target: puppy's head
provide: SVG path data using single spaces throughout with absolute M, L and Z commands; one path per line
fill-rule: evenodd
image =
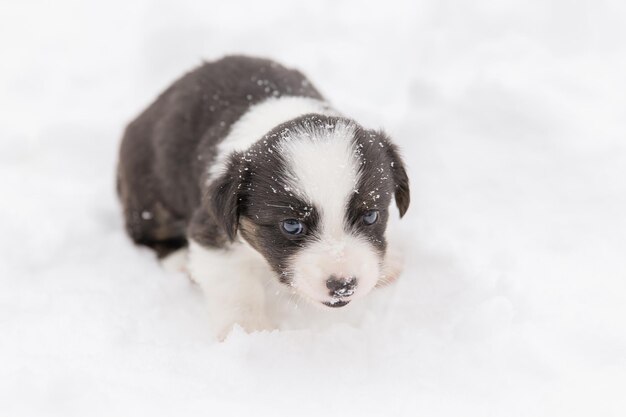
M 383 133 L 363 129 L 350 120 L 331 116 L 308 115 L 280 125 L 245 152 L 235 152 L 230 158 L 223 173 L 211 182 L 209 194 L 211 212 L 232 241 L 238 233 L 266 259 L 283 283 L 292 287 L 302 296 L 317 304 L 339 308 L 367 294 L 378 282 L 386 246 L 385 235 L 389 207 L 393 197 L 402 217 L 410 203 L 408 178 L 396 148 Z

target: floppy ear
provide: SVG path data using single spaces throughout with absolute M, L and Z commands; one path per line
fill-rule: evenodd
M 395 188 L 394 197 L 399 211 L 400 217 L 403 217 L 409 207 L 410 201 L 410 197 L 409 180 L 405 170 L 404 164 L 401 157 L 400 158 L 398 147 L 387 140 L 387 153 L 391 161 L 390 165 L 393 179 L 395 184 Z
M 205 195 L 205 203 L 208 207 L 211 215 L 216 222 L 218 226 L 226 235 L 231 242 L 235 239 L 238 227 L 240 200 L 240 191 L 243 180 L 242 168 L 240 162 L 241 153 L 235 153 L 230 157 L 226 166 L 226 171 L 210 183 L 208 191 Z

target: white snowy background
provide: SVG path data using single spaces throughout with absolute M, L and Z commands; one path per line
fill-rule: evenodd
M 266 415 L 329 416 L 626 416 L 626 4 L 621 1 L 388 1 L 371 4 L 361 1 L 138 1 L 0 1 L 0 416 Z M 124 126 L 173 80 L 202 61 L 237 52 L 270 57 L 303 70 L 337 108 L 371 127 L 384 127 L 403 149 L 412 182 L 412 205 L 405 219 L 395 223 L 406 249 L 407 269 L 398 284 L 374 294 L 353 319 L 342 313 L 305 320 L 291 330 L 252 334 L 237 331 L 223 343 L 216 343 L 208 332 L 202 297 L 185 276 L 163 272 L 149 251 L 132 246 L 124 233 L 113 181 L 118 143 Z

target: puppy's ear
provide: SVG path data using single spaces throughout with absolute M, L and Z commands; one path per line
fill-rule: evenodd
M 218 226 L 226 235 L 231 242 L 235 239 L 238 229 L 241 194 L 241 186 L 244 181 L 243 168 L 241 162 L 241 153 L 236 153 L 231 155 L 226 166 L 226 170 L 218 177 L 212 181 L 205 196 L 205 203 L 209 210 L 210 215 L 216 222 Z
M 391 162 L 390 164 L 392 175 L 395 185 L 394 197 L 399 211 L 400 217 L 403 217 L 409 207 L 410 201 L 410 197 L 409 180 L 401 157 L 397 146 L 387 140 L 386 150 Z

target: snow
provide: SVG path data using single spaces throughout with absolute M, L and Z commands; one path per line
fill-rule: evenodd
M 0 2 L 0 190 L 0 416 L 222 415 L 587 416 L 622 416 L 626 414 L 626 99 L 626 6 L 620 2 L 389 1 L 371 8 L 356 0 L 285 3 L 274 0 L 244 4 L 236 2 L 85 2 Z M 360 310 L 311 314 L 305 306 L 294 307 L 292 329 L 247 335 L 239 329 L 221 344 L 209 335 L 202 297 L 183 275 L 163 271 L 148 251 L 134 247 L 125 236 L 114 190 L 114 171 L 118 142 L 125 124 L 175 78 L 201 61 L 234 52 L 268 56 L 304 70 L 336 107 L 371 127 L 383 126 L 403 149 L 412 182 L 412 205 L 404 219 L 394 224 L 406 250 L 407 270 L 396 284 L 377 291 Z

